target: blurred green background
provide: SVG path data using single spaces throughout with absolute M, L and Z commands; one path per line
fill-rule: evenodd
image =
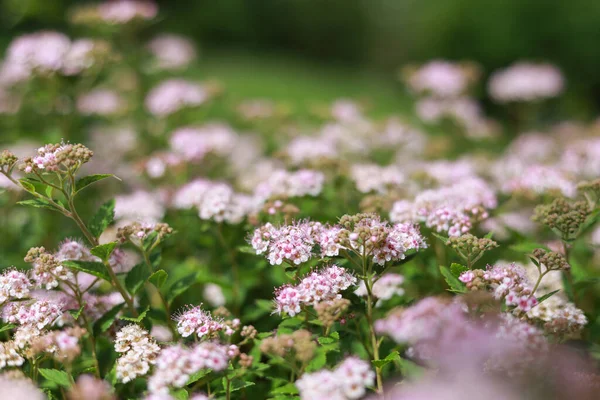
M 600 2 L 588 0 L 420 0 L 159 0 L 162 19 L 146 33 L 167 31 L 189 35 L 200 43 L 209 70 L 221 71 L 247 65 L 251 70 L 258 63 L 266 63 L 270 76 L 295 64 L 319 71 L 324 68 L 341 69 L 343 78 L 348 70 L 346 83 L 354 81 L 356 71 L 367 71 L 388 82 L 394 78 L 398 67 L 409 62 L 420 62 L 434 58 L 478 61 L 486 74 L 518 59 L 541 60 L 556 63 L 566 75 L 569 89 L 564 102 L 565 113 L 577 117 L 591 117 L 600 105 L 600 52 L 596 50 L 600 39 Z M 46 28 L 66 30 L 65 16 L 67 8 L 84 1 L 64 0 L 0 0 L 0 47 L 4 47 L 15 34 Z M 376 91 L 385 84 L 372 87 Z

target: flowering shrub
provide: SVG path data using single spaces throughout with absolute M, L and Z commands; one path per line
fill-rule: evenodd
M 8 142 L 0 157 L 2 255 L 0 277 L 0 398 L 138 399 L 445 399 L 485 397 L 501 399 L 596 398 L 600 376 L 597 371 L 599 331 L 600 196 L 598 126 L 557 126 L 518 135 L 500 153 L 502 126 L 488 119 L 474 96 L 481 73 L 475 64 L 438 61 L 404 69 L 402 75 L 423 124 L 417 127 L 396 116 L 380 119 L 371 117 L 363 105 L 344 98 L 304 116 L 271 99 L 237 99 L 220 82 L 198 81 L 190 71 L 200 54 L 192 40 L 166 32 L 143 44 L 139 33 L 158 17 L 158 6 L 148 1 L 119 0 L 80 6 L 71 12 L 69 21 L 91 37 L 72 39 L 60 32 L 37 32 L 14 38 L 0 66 L 0 124 L 27 131 L 32 120 L 61 132 L 56 143 Z M 520 63 L 492 75 L 488 87 L 493 100 L 515 106 L 559 96 L 566 84 L 557 67 Z M 432 137 L 439 128 L 448 128 L 449 141 Z

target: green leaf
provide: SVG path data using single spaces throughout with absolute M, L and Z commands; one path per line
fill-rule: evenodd
M 284 385 L 274 389 L 271 392 L 271 394 L 297 394 L 299 393 L 297 388 L 294 383 L 288 383 Z
M 554 291 L 553 291 L 542 296 L 538 298 L 537 297 L 538 303 L 538 304 L 543 302 L 545 300 L 549 298 L 561 290 L 559 289 Z
M 169 289 L 166 298 L 167 303 L 171 303 L 175 298 L 186 291 L 197 282 L 198 273 L 194 273 L 189 275 L 174 283 Z
M 168 277 L 168 274 L 163 270 L 159 270 L 155 272 L 148 278 L 148 281 L 158 288 L 162 287 L 166 281 Z
M 111 283 L 111 278 L 105 265 L 99 262 L 77 261 L 70 260 L 68 261 L 63 261 L 61 264 L 66 267 L 79 271 L 88 273 L 95 276 L 103 279 Z
M 26 192 L 35 193 L 36 191 L 35 186 L 26 179 L 19 179 L 19 181 L 24 190 L 28 191 Z
M 239 246 L 237 249 L 238 252 L 245 254 L 249 254 L 256 255 L 256 251 L 251 246 L 247 245 L 243 246 Z
M 231 381 L 230 386 L 230 392 L 233 392 L 238 391 L 247 387 L 254 386 L 255 384 L 254 382 L 246 381 L 243 380 L 238 378 L 235 378 Z
M 176 399 L 177 400 L 187 400 L 189 397 L 189 393 L 184 389 L 180 389 L 176 391 L 172 391 L 172 397 Z
M 372 363 L 375 367 L 381 368 L 391 362 L 399 360 L 400 358 L 398 351 L 394 351 L 387 356 L 383 359 L 377 360 L 378 361 L 373 360 Z
M 440 235 L 434 232 L 432 232 L 432 235 L 440 240 L 444 242 L 444 245 L 449 239 L 449 238 L 442 235 Z
M 114 216 L 115 200 L 111 199 L 105 203 L 100 207 L 96 213 L 92 218 L 89 224 L 89 228 L 94 237 L 98 238 L 104 231 L 114 220 Z
M 186 386 L 196 382 L 201 379 L 210 374 L 213 371 L 210 369 L 201 369 L 201 370 L 191 375 L 186 384 Z
M 447 283 L 451 290 L 450 291 L 461 293 L 465 293 L 466 291 L 465 285 L 461 282 L 452 274 L 448 268 L 444 266 L 440 266 L 439 268 Z
M 77 310 L 68 310 L 69 314 L 75 319 L 73 320 L 78 320 L 84 308 L 84 305 L 83 305 Z
M 17 202 L 17 204 L 22 205 L 28 206 L 36 208 L 43 208 L 52 210 L 57 211 L 57 208 L 47 201 L 40 199 L 35 199 L 25 200 Z
M 99 319 L 95 323 L 93 329 L 95 334 L 97 335 L 101 333 L 106 332 L 112 325 L 118 314 L 124 306 L 123 303 L 115 306 L 106 313 Z
M 114 177 L 118 179 L 117 177 L 112 174 L 94 174 L 96 175 L 92 175 L 86 176 L 78 180 L 77 181 L 75 185 L 75 191 L 78 192 L 95 182 L 111 177 Z
M 425 369 L 412 361 L 401 357 L 400 357 L 395 361 L 399 364 L 400 370 L 403 376 L 409 379 L 416 379 L 420 377 L 425 373 Z
M 130 293 L 135 295 L 143 286 L 146 281 L 150 276 L 150 272 L 148 271 L 148 267 L 143 261 L 132 268 L 127 275 L 125 279 L 125 285 L 127 289 Z
M 493 237 L 494 232 L 492 231 L 491 231 L 484 236 L 485 239 L 490 239 L 490 241 Z
M 115 242 L 110 242 L 108 243 L 96 246 L 91 249 L 91 253 L 99 258 L 104 261 L 108 261 L 110 257 L 117 245 L 117 243 Z
M 509 245 L 509 249 L 519 253 L 523 253 L 525 254 L 532 253 L 534 249 L 541 248 L 548 251 L 549 249 L 545 246 L 541 244 L 533 242 L 523 242 L 510 246 Z
M 285 319 L 279 324 L 279 328 L 286 327 L 292 327 L 290 328 L 298 327 L 303 324 L 303 320 L 297 317 L 292 317 L 290 318 Z
M 50 369 L 40 368 L 39 372 L 44 378 L 61 386 L 68 388 L 72 385 L 72 378 L 67 372 L 54 369 Z
M 14 328 L 17 326 L 14 324 L 7 324 L 1 327 L 0 328 L 0 332 L 3 332 Z
M 150 309 L 149 305 L 143 312 L 138 315 L 138 317 L 127 317 L 123 316 L 118 319 L 136 323 L 140 323 L 146 316 L 146 315 Z
M 326 355 L 326 351 L 319 351 L 313 359 L 311 360 L 306 369 L 307 372 L 313 372 L 322 369 L 325 365 L 327 361 Z
M 469 269 L 465 266 L 457 263 L 452 263 L 450 267 L 451 274 L 458 278 L 462 273 L 468 270 Z

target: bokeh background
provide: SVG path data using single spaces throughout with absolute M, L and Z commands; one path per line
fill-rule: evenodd
M 204 74 L 217 77 L 242 94 L 267 96 L 277 99 L 295 98 L 328 99 L 332 96 L 355 95 L 366 96 L 377 102 L 380 107 L 393 109 L 399 106 L 393 98 L 398 67 L 409 62 L 420 62 L 436 58 L 478 61 L 486 75 L 519 59 L 551 62 L 560 67 L 566 76 L 568 89 L 560 104 L 560 113 L 575 118 L 591 118 L 600 105 L 600 52 L 595 50 L 600 40 L 600 3 L 588 0 L 514 0 L 492 1 L 459 0 L 189 0 L 159 1 L 161 20 L 147 30 L 147 34 L 166 31 L 191 36 L 201 46 L 203 57 L 201 65 Z M 65 19 L 66 11 L 70 6 L 86 2 L 70 0 L 0 0 L 0 48 L 4 48 L 15 34 L 43 29 L 70 31 Z M 485 90 L 480 95 L 490 114 L 497 111 L 485 98 Z

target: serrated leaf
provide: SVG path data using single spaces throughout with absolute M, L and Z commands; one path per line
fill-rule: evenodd
M 26 179 L 19 179 L 19 182 L 23 188 L 25 190 L 31 193 L 35 193 L 36 191 L 35 186 Z
M 541 303 L 555 294 L 561 290 L 559 289 L 558 289 L 544 295 L 538 298 L 537 299 L 539 305 Z
M 17 202 L 17 204 L 37 208 L 43 208 L 52 210 L 57 211 L 57 208 L 55 207 L 50 203 L 44 200 L 35 198 L 37 199 L 33 199 L 25 200 Z
M 78 261 L 70 260 L 61 262 L 62 265 L 68 268 L 87 273 L 103 279 L 111 283 L 111 278 L 105 265 L 99 262 Z
M 140 323 L 146 316 L 146 315 L 150 309 L 149 305 L 143 312 L 138 315 L 138 317 L 127 317 L 123 316 L 118 319 L 136 323 Z
M 78 320 L 84 308 L 84 305 L 83 305 L 77 310 L 68 310 L 69 314 L 75 319 L 73 320 Z
M 107 262 L 117 245 L 117 243 L 115 242 L 110 242 L 105 244 L 104 244 L 94 247 L 90 250 L 92 254 L 98 257 L 102 260 Z
M 468 270 L 469 269 L 465 266 L 457 263 L 452 263 L 450 267 L 451 274 L 458 278 L 462 273 Z
M 78 192 L 85 188 L 86 187 L 96 182 L 110 177 L 117 177 L 112 174 L 94 174 L 96 175 L 91 175 L 83 177 L 76 182 L 75 187 L 75 191 Z
M 64 371 L 53 369 L 39 368 L 39 372 L 44 378 L 61 386 L 68 388 L 72 385 L 72 379 L 68 373 Z
M 152 283 L 155 286 L 160 289 L 164 284 L 168 278 L 168 274 L 163 270 L 158 270 L 149 276 L 148 281 Z
M 94 236 L 94 237 L 98 238 L 104 231 L 114 220 L 114 216 L 115 200 L 111 199 L 105 203 L 100 207 L 96 213 L 92 218 L 89 224 L 89 229 Z
M 124 303 L 116 305 L 107 312 L 99 319 L 95 323 L 93 329 L 96 335 L 100 333 L 106 332 L 113 324 L 118 314 L 124 306 Z
M 166 298 L 167 302 L 170 303 L 178 296 L 186 291 L 197 282 L 198 273 L 193 273 L 181 279 L 173 284 L 169 289 Z
M 444 266 L 440 266 L 439 268 L 447 283 L 451 290 L 452 291 L 460 293 L 465 293 L 466 291 L 465 285 L 461 282 L 452 274 L 448 268 Z
M 249 381 L 245 381 L 241 379 L 237 378 L 236 378 L 231 381 L 230 386 L 230 392 L 233 392 L 238 391 L 247 387 L 253 386 L 256 384 L 253 382 Z
M 307 372 L 313 372 L 322 369 L 325 365 L 327 361 L 326 352 L 324 351 L 319 351 L 313 359 L 311 360 L 306 369 Z
M 400 359 L 400 354 L 396 351 L 394 351 L 387 356 L 383 359 L 377 360 L 373 360 L 372 363 L 375 367 L 380 368 L 394 361 L 396 361 Z
M 449 238 L 442 235 L 438 234 L 434 232 L 432 232 L 432 235 L 440 240 L 444 242 L 444 245 L 449 239 Z
M 150 272 L 148 271 L 148 267 L 143 261 L 132 268 L 127 274 L 125 281 L 125 285 L 127 289 L 131 294 L 135 295 L 143 286 L 146 281 L 150 276 Z
M 294 383 L 288 383 L 284 385 L 274 389 L 271 392 L 271 394 L 298 394 L 299 392 L 297 388 Z

